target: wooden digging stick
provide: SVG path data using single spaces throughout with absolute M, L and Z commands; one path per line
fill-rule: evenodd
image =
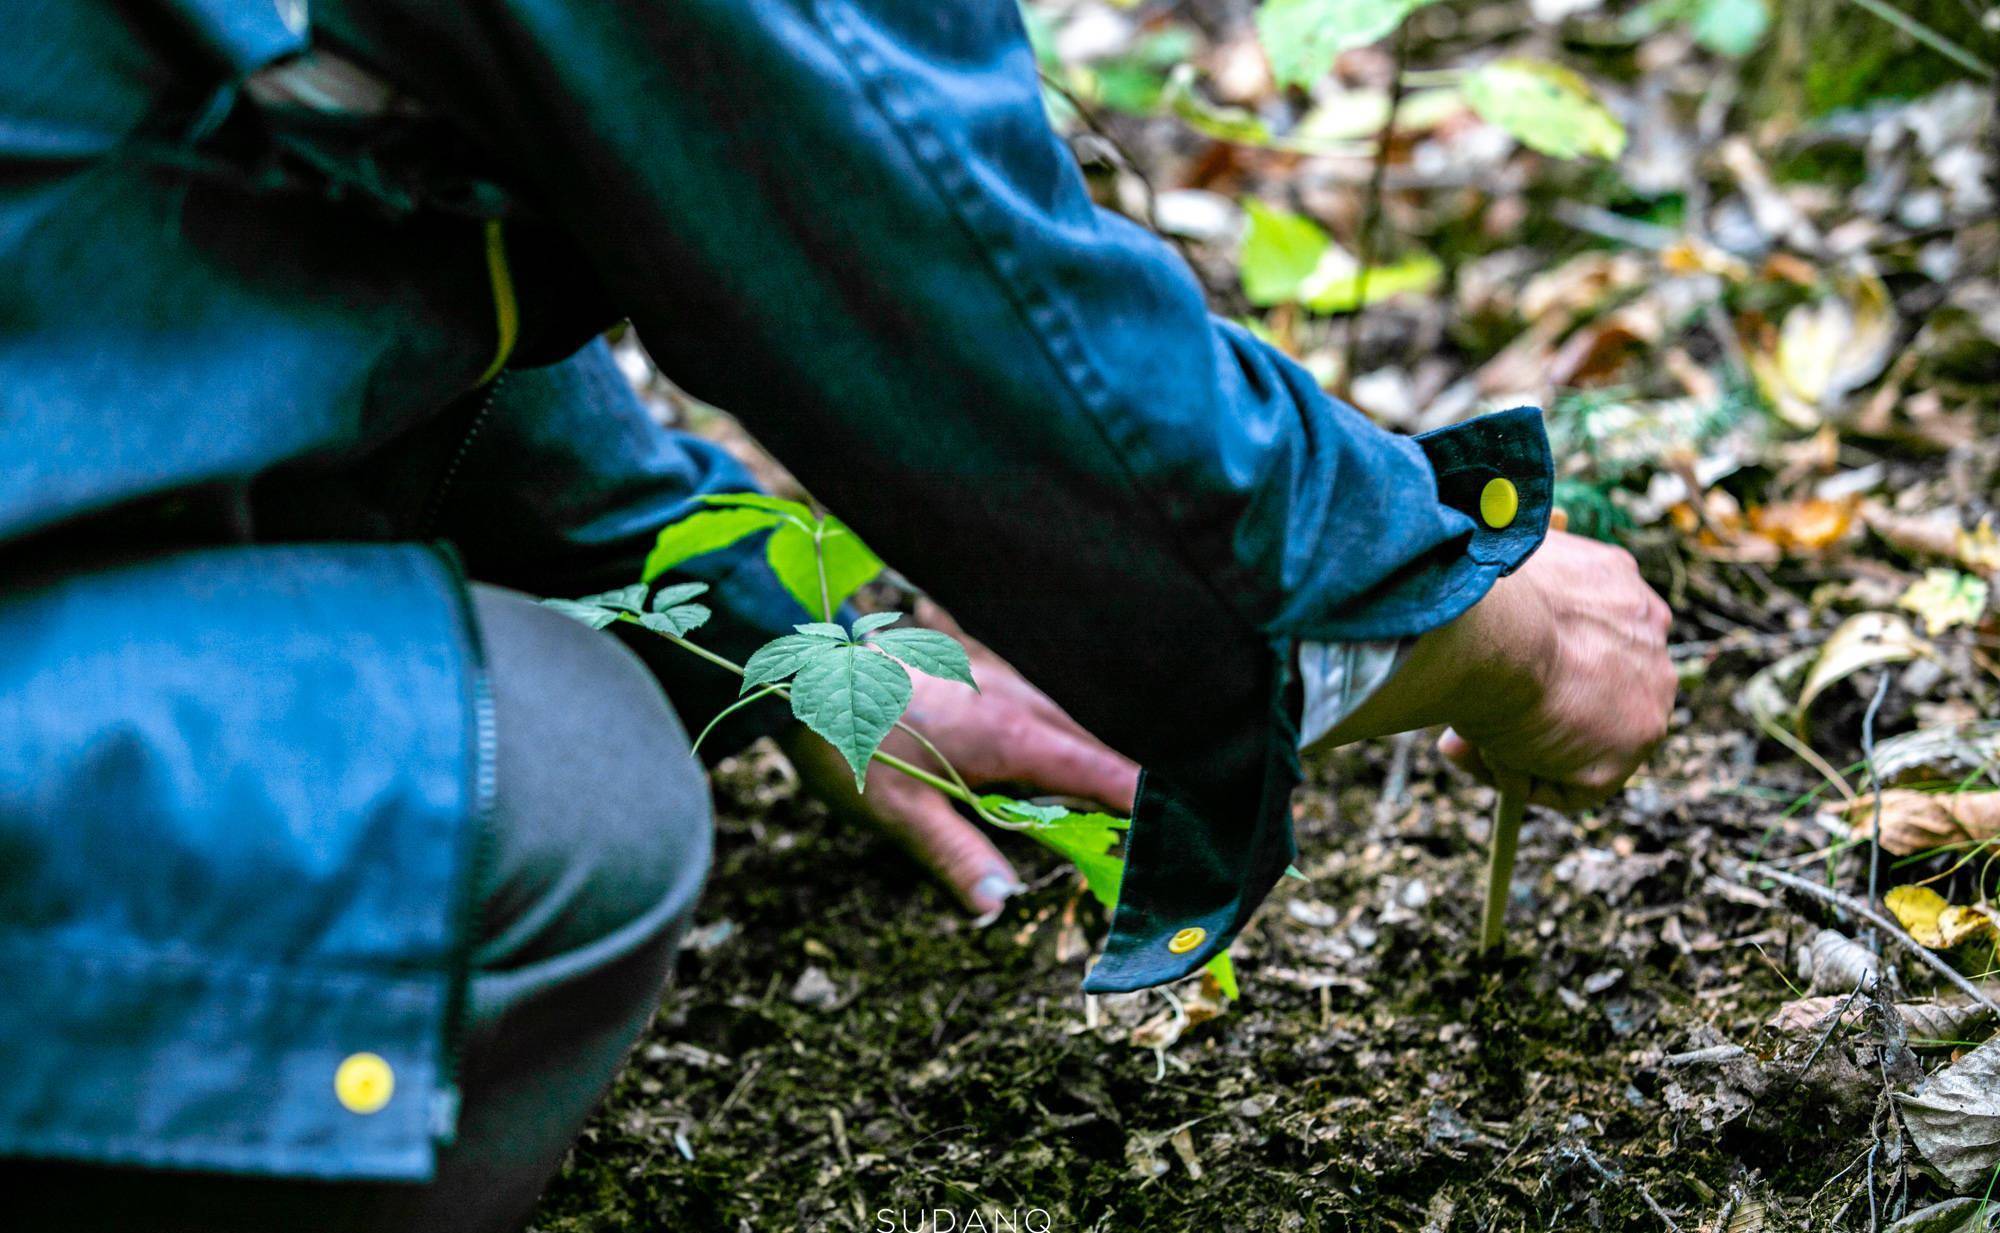
M 1518 837 L 1527 801 L 1529 781 L 1525 776 L 1504 775 L 1496 777 L 1498 791 L 1490 843 L 1485 905 L 1482 920 L 1480 954 L 1489 954 L 1499 949 L 1504 939 L 1505 919 L 1517 849 Z
M 1490 844 L 1485 906 L 1482 918 L 1480 954 L 1489 954 L 1499 949 L 1504 939 L 1506 907 L 1510 896 L 1511 880 L 1517 852 L 1518 838 L 1532 781 L 1528 776 L 1510 774 L 1495 774 L 1497 793 Z M 1560 507 L 1551 511 L 1550 526 L 1551 531 L 1566 531 L 1567 515 Z

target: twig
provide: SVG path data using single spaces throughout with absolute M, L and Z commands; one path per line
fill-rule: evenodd
M 1968 50 L 1924 23 L 1880 0 L 1851 0 L 1854 4 L 1984 79 L 1991 81 L 1996 76 L 1995 69 Z
M 1624 1183 L 1632 1186 L 1649 1209 L 1670 1233 L 1680 1233 L 1679 1226 L 1654 1198 L 1647 1187 L 1641 1181 L 1626 1178 L 1624 1174 L 1608 1168 L 1582 1140 L 1572 1139 L 1572 1145 L 1579 1157 L 1604 1181 L 1614 1184 Z
M 1881 850 L 1882 789 L 1875 763 L 1874 729 L 1876 716 L 1887 691 L 1890 677 L 1885 670 L 1881 675 L 1876 691 L 1864 714 L 1861 732 L 1861 744 L 1868 781 L 1873 799 L 1868 879 L 1868 902 L 1873 903 L 1879 899 L 1879 870 Z M 1870 949 L 1880 954 L 1879 940 L 1871 933 L 1867 940 Z
M 1832 1017 L 1831 1022 L 1793 1079 L 1793 1086 L 1801 1084 L 1823 1050 L 1841 1027 L 1854 1000 L 1870 983 L 1869 974 L 1864 974 L 1855 987 Z
M 1899 926 L 1854 897 L 1807 879 L 1766 865 L 1746 863 L 1739 867 L 1738 878 L 1743 881 L 1764 878 L 1837 907 L 1872 924 L 1891 940 L 1896 942 L 1978 1004 L 1999 1015 L 2000 1006 L 1944 960 L 1925 948 Z
M 1366 310 L 1368 282 L 1375 255 L 1375 236 L 1379 226 L 1385 179 L 1397 114 L 1402 102 L 1405 86 L 1404 68 L 1406 62 L 1410 21 L 1406 19 L 1397 26 L 1392 47 L 1392 72 L 1387 111 L 1379 137 L 1377 151 L 1368 186 L 1365 210 L 1357 245 L 1358 268 L 1355 280 L 1354 309 L 1349 319 L 1344 341 L 1341 380 L 1344 391 L 1351 395 L 1355 375 L 1362 318 Z

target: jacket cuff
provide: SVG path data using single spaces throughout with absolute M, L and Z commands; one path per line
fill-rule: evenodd
M 1466 533 L 1404 569 L 1363 602 L 1329 622 L 1320 623 L 1299 636 L 1320 641 L 1385 639 L 1418 635 L 1455 620 L 1483 597 L 1494 581 L 1516 569 L 1543 542 L 1552 506 L 1553 463 L 1539 408 L 1525 407 L 1494 413 L 1415 437 L 1435 473 L 1438 504 L 1462 517 Z
M 1236 732 L 1195 765 L 1149 766 L 1141 782 L 1127 843 L 1126 867 L 1104 954 L 1082 985 L 1090 993 L 1126 992 L 1186 978 L 1228 947 L 1295 857 L 1289 799 L 1302 776 L 1297 749 L 1302 698 L 1289 638 L 1279 638 L 1266 661 L 1268 705 L 1261 715 L 1216 717 L 1220 731 Z M 1435 472 L 1438 500 L 1469 523 L 1465 536 L 1404 571 L 1360 610 L 1311 635 L 1323 641 L 1411 637 L 1456 618 L 1535 551 L 1545 536 L 1552 502 L 1553 464 L 1539 409 L 1518 407 L 1416 438 Z

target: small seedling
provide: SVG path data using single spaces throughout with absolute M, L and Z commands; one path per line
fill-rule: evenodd
M 724 717 L 770 697 L 789 700 L 794 716 L 839 751 L 863 789 L 871 763 L 881 763 L 957 800 L 986 824 L 1024 834 L 1073 862 L 1107 912 L 1116 906 L 1125 861 L 1113 852 L 1129 820 L 974 792 L 940 750 L 902 718 L 914 691 L 910 670 L 977 688 L 965 648 L 949 635 L 935 630 L 896 627 L 900 613 L 869 613 L 844 626 L 836 617 L 842 605 L 883 571 L 885 565 L 845 524 L 802 503 L 758 494 L 721 494 L 703 498 L 706 507 L 664 527 L 644 565 L 639 583 L 579 600 L 545 599 L 546 606 L 600 630 L 616 622 L 636 624 L 742 680 L 739 699 L 716 715 L 692 743 L 696 750 Z M 647 598 L 662 575 L 688 561 L 768 531 L 763 555 L 778 581 L 802 607 L 821 616 L 766 644 L 740 665 L 689 640 L 688 635 L 708 620 L 709 609 L 693 601 L 707 590 L 702 583 L 667 584 Z M 937 775 L 879 748 L 892 730 L 904 732 L 930 755 L 944 773 Z M 1227 953 L 1213 958 L 1207 967 L 1228 998 L 1239 992 Z

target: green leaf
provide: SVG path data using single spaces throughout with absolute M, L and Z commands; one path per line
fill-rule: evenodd
M 1735 57 L 1748 56 L 1761 42 L 1770 24 L 1770 12 L 1764 0 L 1700 0 L 1690 23 L 1690 32 L 1700 45 L 1719 54 Z
M 784 521 L 780 514 L 757 508 L 740 508 L 697 512 L 667 525 L 661 531 L 642 568 L 642 581 L 649 583 L 667 571 L 689 560 L 728 547 L 748 536 Z
M 1057 805 L 1036 805 L 997 794 L 981 796 L 981 805 L 989 812 L 1017 821 L 1035 823 L 1021 832 L 1071 861 L 1085 878 L 1092 895 L 1108 911 L 1115 909 L 1122 881 L 1124 859 L 1114 854 L 1121 832 L 1129 830 L 1129 820 L 1098 812 L 1077 813 Z M 1224 952 L 1213 957 L 1205 967 L 1214 975 L 1224 995 L 1233 1000 L 1239 997 L 1238 983 L 1228 954 Z
M 1341 259 L 1337 270 L 1334 263 L 1324 260 L 1299 288 L 1299 302 L 1316 313 L 1346 313 L 1401 294 L 1426 292 L 1442 279 L 1442 267 L 1436 259 L 1424 253 L 1413 254 L 1390 264 L 1373 266 L 1368 270 L 1364 286 L 1360 269 L 1345 253 L 1334 250 Z
M 636 583 L 629 586 L 581 598 L 578 602 L 637 614 L 642 611 L 647 587 L 645 583 Z
M 823 534 L 826 578 L 825 607 L 811 534 L 788 521 L 773 533 L 766 548 L 767 559 L 782 586 L 810 613 L 825 614 L 836 611 L 853 593 L 879 575 L 885 564 L 845 525 L 829 516 Z
M 847 644 L 809 635 L 795 634 L 783 636 L 765 644 L 752 654 L 745 663 L 741 693 L 747 693 L 754 688 L 781 681 L 797 672 L 816 656 L 834 653 Z
M 1273 133 L 1262 120 L 1243 108 L 1218 105 L 1205 98 L 1195 87 L 1196 71 L 1193 65 L 1181 65 L 1170 74 L 1160 95 L 1168 110 L 1197 132 L 1220 141 L 1256 146 L 1267 146 L 1273 141 Z
M 1313 274 L 1332 245 L 1329 237 L 1316 223 L 1304 216 L 1266 206 L 1252 197 L 1243 200 L 1248 219 L 1241 260 L 1241 276 L 1246 297 L 1255 305 L 1268 307 L 1297 300 L 1304 281 Z
M 791 684 L 792 707 L 796 717 L 838 749 L 855 773 L 857 790 L 864 787 L 869 759 L 900 718 L 911 697 L 912 685 L 907 670 L 893 659 L 857 644 L 844 644 L 809 657 Z
M 618 612 L 592 603 L 563 599 L 543 599 L 540 604 L 560 614 L 581 622 L 593 629 L 603 629 L 618 619 Z
M 811 622 L 794 625 L 794 629 L 797 633 L 811 638 L 846 643 L 852 641 L 848 631 L 839 624 L 830 622 Z
M 1555 64 L 1521 59 L 1502 59 L 1487 64 L 1467 75 L 1461 88 L 1468 104 L 1483 118 L 1509 132 L 1526 146 L 1553 157 L 1572 158 L 1587 155 L 1613 160 L 1623 151 L 1626 135 L 1623 127 L 1595 96 L 1587 82 L 1571 70 Z
M 851 633 L 856 640 L 873 631 L 893 624 L 902 619 L 904 614 L 897 612 L 882 612 L 862 615 L 855 620 Z
M 1214 976 L 1224 996 L 1233 1001 L 1240 998 L 1237 981 L 1229 954 L 1225 951 L 1213 957 L 1206 966 L 1209 973 Z
M 1733 57 L 1746 56 L 1760 44 L 1769 27 L 1770 11 L 1766 0 L 1652 0 L 1627 16 L 1621 23 L 1622 32 L 1637 39 L 1673 22 L 1686 21 L 1691 35 L 1700 45 L 1716 53 Z
M 818 515 L 808 506 L 801 502 L 753 492 L 749 493 L 724 493 L 706 494 L 699 499 L 704 504 L 720 508 L 733 508 L 754 509 L 800 519 L 808 524 L 817 521 Z
M 887 629 L 871 636 L 871 643 L 909 666 L 934 677 L 960 682 L 977 689 L 965 648 L 949 635 L 930 629 Z M 857 621 L 856 634 L 866 633 Z
M 689 582 L 665 587 L 655 594 L 650 605 L 651 609 L 656 612 L 663 612 L 678 605 L 683 604 L 707 592 L 710 588 L 706 582 Z
M 1122 879 L 1124 860 L 1111 854 L 1119 841 L 1119 833 L 1129 828 L 1129 821 L 1102 813 L 1076 813 L 1060 807 L 1033 806 L 998 795 L 982 796 L 982 804 L 990 810 L 1019 820 L 1036 822 L 1021 832 L 1070 860 L 1084 876 L 1093 896 L 1108 911 L 1115 908 Z
M 676 636 L 683 636 L 707 622 L 711 616 L 711 610 L 703 604 L 688 603 L 676 605 L 661 611 L 644 614 L 638 617 L 638 622 L 647 629 Z
M 1257 14 L 1257 30 L 1276 78 L 1281 85 L 1310 86 L 1330 71 L 1340 52 L 1370 44 L 1391 33 L 1408 14 L 1432 0 L 1265 0 Z

